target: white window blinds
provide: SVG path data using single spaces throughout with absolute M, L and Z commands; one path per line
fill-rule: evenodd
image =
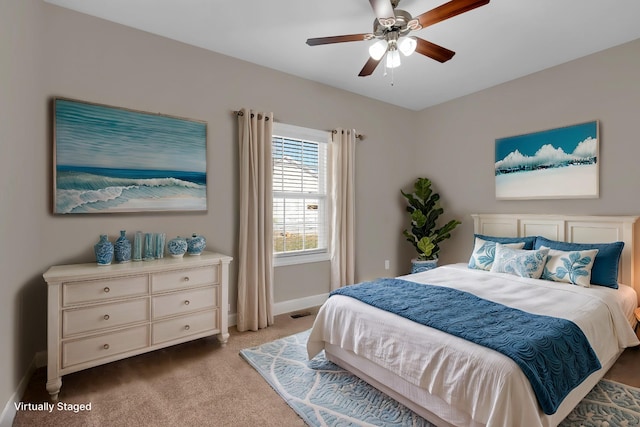
M 273 249 L 276 256 L 285 256 L 306 255 L 312 253 L 327 253 L 328 229 L 327 180 L 327 132 L 274 123 L 272 143 L 273 169 L 273 230 L 274 236 Z

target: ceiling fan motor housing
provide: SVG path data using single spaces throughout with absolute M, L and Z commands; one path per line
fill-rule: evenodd
M 395 18 L 385 19 L 375 19 L 373 25 L 373 34 L 379 38 L 385 38 L 387 33 L 395 32 L 400 36 L 418 28 L 414 24 L 419 25 L 415 19 L 414 21 L 412 17 L 408 12 L 398 9 L 394 10 Z

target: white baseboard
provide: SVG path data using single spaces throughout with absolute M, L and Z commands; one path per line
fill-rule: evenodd
M 327 300 L 329 293 L 317 295 L 291 300 L 275 303 L 273 307 L 274 311 L 274 315 L 289 313 L 322 305 Z M 229 326 L 237 325 L 237 313 L 230 313 L 228 317 L 228 322 Z
M 330 294 L 326 293 L 297 299 L 280 302 L 274 304 L 274 315 L 289 313 L 322 305 L 327 299 Z
M 23 395 L 34 372 L 38 368 L 46 365 L 46 352 L 37 352 L 35 355 L 25 374 L 19 384 L 17 389 L 6 404 L 0 416 L 0 427 L 11 427 L 16 415 L 16 404 L 19 403 Z
M 330 294 L 326 293 L 293 300 L 284 301 L 276 303 L 275 302 L 273 307 L 274 315 L 289 313 L 314 307 L 321 306 L 326 300 Z M 237 325 L 237 313 L 230 313 L 228 317 L 228 322 L 229 326 Z

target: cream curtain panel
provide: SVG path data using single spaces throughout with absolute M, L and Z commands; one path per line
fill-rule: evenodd
M 272 237 L 273 233 L 272 196 L 272 135 L 273 113 L 256 113 L 242 109 L 237 113 L 238 119 L 239 152 L 240 164 L 240 207 L 239 230 L 237 329 L 241 331 L 251 330 L 255 331 L 273 324 L 273 248 Z
M 355 279 L 355 169 L 355 152 L 357 136 L 355 130 L 337 129 L 332 135 L 330 143 L 330 176 L 332 177 L 331 194 L 332 218 L 331 246 L 331 290 L 337 289 L 342 286 L 353 284 Z

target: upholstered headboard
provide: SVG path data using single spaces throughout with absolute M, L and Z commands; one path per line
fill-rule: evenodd
M 576 243 L 605 243 L 617 241 L 625 242 L 621 258 L 619 273 L 619 283 L 634 287 L 640 296 L 640 254 L 636 253 L 640 248 L 635 241 L 640 238 L 640 222 L 636 216 L 584 216 L 562 215 L 526 214 L 471 214 L 474 221 L 474 232 L 479 234 L 508 237 L 541 236 L 555 240 Z

